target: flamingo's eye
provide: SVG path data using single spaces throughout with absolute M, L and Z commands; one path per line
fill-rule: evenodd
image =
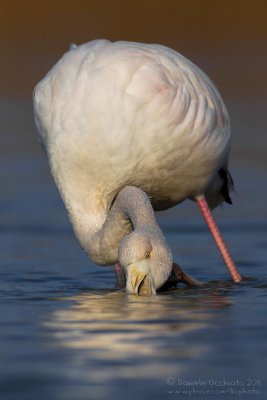
M 145 255 L 144 256 L 145 259 L 149 259 L 151 256 L 151 252 L 150 251 L 146 251 Z

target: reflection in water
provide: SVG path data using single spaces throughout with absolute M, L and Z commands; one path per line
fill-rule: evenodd
M 45 323 L 53 337 L 53 345 L 60 346 L 78 351 L 80 362 L 91 366 L 87 378 L 95 383 L 120 377 L 127 378 L 163 378 L 175 372 L 176 374 L 184 370 L 187 361 L 210 349 L 187 338 L 188 334 L 194 333 L 203 328 L 208 328 L 212 322 L 214 309 L 230 306 L 227 297 L 217 295 L 207 288 L 199 290 L 185 289 L 174 290 L 155 297 L 141 297 L 128 295 L 122 291 L 102 291 L 86 293 L 67 299 L 73 301 L 73 305 L 67 309 L 60 309 L 51 314 Z

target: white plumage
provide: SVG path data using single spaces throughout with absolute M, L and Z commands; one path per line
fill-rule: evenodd
M 87 252 L 91 255 L 86 246 L 90 237 L 101 230 L 115 198 L 122 189 L 128 186 L 140 188 L 148 195 L 155 209 L 168 208 L 188 198 L 194 199 L 204 193 L 212 207 L 224 200 L 221 194 L 222 180 L 218 172 L 222 169 L 227 170 L 227 160 L 230 144 L 230 130 L 228 114 L 219 93 L 207 76 L 191 62 L 175 51 L 163 46 L 126 42 L 110 42 L 106 40 L 96 40 L 76 47 L 72 47 L 58 62 L 35 88 L 34 99 L 35 117 L 42 143 L 47 153 L 53 174 L 67 208 L 77 236 Z

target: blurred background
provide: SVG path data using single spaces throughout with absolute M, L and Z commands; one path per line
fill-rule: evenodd
M 172 0 L 159 1 L 145 0 L 112 1 L 100 0 L 50 1 L 41 2 L 33 1 L 3 0 L 1 4 L 0 29 L 0 43 L 2 52 L 1 63 L 1 96 L 29 99 L 34 85 L 39 80 L 67 49 L 71 42 L 79 44 L 97 38 L 106 38 L 112 40 L 124 40 L 163 44 L 174 48 L 204 68 L 217 84 L 224 95 L 264 96 L 267 85 L 267 57 L 266 53 L 267 39 L 267 6 L 264 0 L 249 2 L 238 0 L 220 2 L 208 0 L 190 0 L 186 1 Z
M 264 162 L 266 146 L 264 139 L 266 120 L 267 56 L 267 6 L 264 0 L 249 2 L 238 0 L 218 2 L 210 0 L 167 0 L 161 1 L 153 0 L 115 0 L 111 1 L 103 0 L 48 1 L 44 2 L 9 0 L 2 0 L 0 18 L 0 44 L 1 52 L 0 75 L 0 100 L 4 111 L 1 120 L 1 152 L 9 151 L 10 138 L 2 138 L 14 134 L 16 122 L 25 115 L 23 125 L 28 129 L 20 129 L 18 142 L 13 144 L 11 148 L 25 146 L 28 151 L 34 139 L 29 112 L 32 91 L 35 85 L 68 48 L 71 42 L 79 44 L 97 38 L 106 38 L 112 40 L 125 40 L 164 44 L 177 50 L 201 67 L 215 82 L 228 106 L 232 121 L 233 131 L 233 157 L 245 157 L 256 162 Z M 6 111 L 4 103 L 12 101 L 19 102 L 28 110 L 13 108 L 12 112 Z M 236 137 L 236 124 L 241 124 L 240 137 Z
M 140 398 L 140 392 L 150 394 L 153 386 L 155 399 L 163 400 L 165 391 L 157 391 L 164 379 L 163 373 L 176 377 L 187 367 L 187 377 L 213 378 L 216 374 L 221 377 L 233 376 L 263 378 L 266 362 L 266 336 L 263 332 L 266 292 L 266 281 L 259 290 L 241 287 L 232 292 L 231 286 L 200 293 L 196 300 L 191 292 L 178 292 L 173 296 L 160 296 L 152 300 L 132 300 L 122 295 L 111 297 L 94 295 L 94 291 L 115 286 L 112 272 L 94 266 L 83 253 L 74 239 L 66 213 L 50 174 L 46 159 L 39 146 L 33 120 L 31 97 L 34 86 L 73 43 L 77 44 L 100 38 L 158 43 L 174 48 L 203 69 L 216 84 L 228 108 L 232 127 L 232 145 L 230 168 L 235 181 L 234 206 L 214 211 L 231 247 L 231 251 L 242 273 L 260 279 L 266 272 L 267 191 L 266 178 L 267 156 L 267 2 L 263 0 L 246 1 L 242 0 L 45 0 L 1 0 L 0 11 L 0 290 L 1 321 L 0 364 L 3 399 L 52 400 L 88 400 L 88 384 L 93 385 L 95 398 Z M 188 202 L 158 216 L 175 257 L 189 273 L 204 280 L 226 280 L 226 272 L 209 235 L 194 205 Z M 135 384 L 149 375 L 151 382 L 140 386 Z M 121 379 L 125 379 L 127 391 L 121 392 Z M 143 302 L 151 303 L 149 316 Z M 206 327 L 203 334 L 197 329 Z

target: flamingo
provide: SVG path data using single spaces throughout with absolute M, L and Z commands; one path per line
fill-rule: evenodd
M 198 286 L 198 281 L 186 274 L 173 261 L 171 251 L 156 220 L 154 211 L 167 209 L 187 199 L 193 200 L 197 203 L 226 264 L 234 282 L 240 282 L 241 278 L 210 211 L 223 201 L 231 203 L 229 192 L 234 184 L 228 170 L 228 157 L 230 146 L 230 126 L 227 110 L 216 88 L 204 72 L 178 52 L 161 45 L 121 41 L 95 40 L 78 46 L 73 45 L 36 86 L 33 97 L 35 119 L 41 144 L 47 154 L 52 173 L 68 212 L 75 234 L 84 250 L 95 263 L 106 266 L 113 265 L 121 281 L 125 281 L 127 293 L 152 295 L 174 276 L 178 279 L 194 286 Z

